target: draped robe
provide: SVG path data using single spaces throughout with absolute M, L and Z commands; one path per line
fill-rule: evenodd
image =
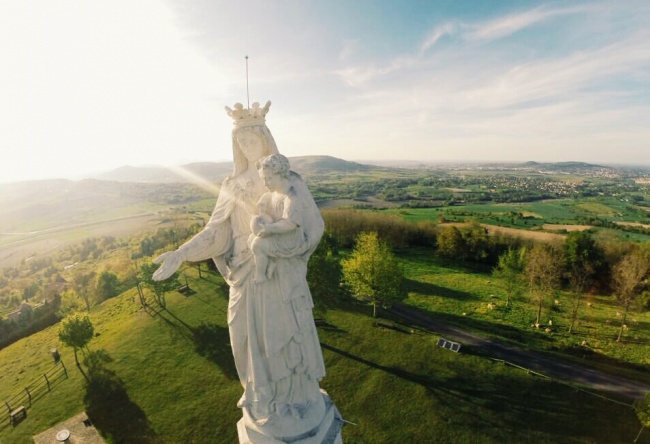
M 312 400 L 320 399 L 319 382 L 325 375 L 325 368 L 312 313 L 313 303 L 306 279 L 308 259 L 320 240 L 324 226 L 323 221 L 310 193 L 300 176 L 291 171 L 290 183 L 296 193 L 303 222 L 304 248 L 300 248 L 300 254 L 271 258 L 274 263 L 273 273 L 268 280 L 258 283 L 254 282 L 254 260 L 247 241 L 251 233 L 250 220 L 255 215 L 257 198 L 252 181 L 239 176 L 229 178 L 224 181 L 212 216 L 203 230 L 178 250 L 185 260 L 197 261 L 213 258 L 230 287 L 228 314 L 228 323 L 233 354 L 239 378 L 245 391 L 237 406 L 246 409 L 255 420 L 263 423 L 275 414 L 300 416 Z

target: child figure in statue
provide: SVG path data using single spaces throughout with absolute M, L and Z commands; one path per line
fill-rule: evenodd
M 274 270 L 273 257 L 284 257 L 292 255 L 294 250 L 303 248 L 306 241 L 302 228 L 301 206 L 296 192 L 293 188 L 290 181 L 290 165 L 288 159 L 279 153 L 262 158 L 257 164 L 258 171 L 262 180 L 269 191 L 261 196 L 257 204 L 259 214 L 251 219 L 251 229 L 252 233 L 249 240 L 251 250 L 255 260 L 255 283 L 263 282 L 272 276 Z

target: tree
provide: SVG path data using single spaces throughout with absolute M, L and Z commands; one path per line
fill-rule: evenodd
M 526 248 L 514 249 L 510 248 L 499 257 L 497 266 L 493 269 L 493 275 L 504 282 L 506 291 L 506 305 L 510 305 L 510 300 L 518 293 L 522 285 L 522 279 L 525 266 L 526 252 Z
M 553 295 L 559 286 L 562 269 L 562 261 L 557 250 L 551 245 L 547 244 L 537 243 L 533 247 L 528 253 L 526 259 L 525 272 L 527 279 L 531 297 L 536 301 L 538 306 L 535 324 L 537 327 L 541 322 L 541 317 L 545 299 Z
M 56 313 L 61 317 L 65 317 L 71 314 L 82 310 L 83 302 L 81 298 L 72 290 L 65 290 L 61 295 L 61 299 L 58 312 Z
M 576 232 L 569 233 L 564 244 L 564 254 L 572 301 L 572 308 L 571 321 L 568 332 L 571 334 L 578 319 L 583 295 L 587 289 L 591 286 L 597 273 L 601 272 L 604 267 L 604 253 L 593 237 L 588 231 Z
M 165 298 L 165 294 L 175 290 L 180 286 L 180 282 L 178 280 L 178 273 L 175 273 L 166 280 L 158 281 L 153 280 L 153 275 L 159 266 L 152 263 L 143 263 L 140 267 L 139 279 L 143 286 L 153 292 L 158 303 L 164 309 L 166 305 Z
M 87 311 L 90 311 L 91 305 L 91 300 L 93 293 L 92 288 L 93 290 L 92 283 L 96 273 L 93 272 L 85 273 L 81 271 L 77 271 L 73 276 L 72 285 L 75 292 L 81 299 L 85 302 Z
M 476 221 L 472 221 L 467 227 L 465 227 L 461 233 L 465 250 L 464 254 L 466 258 L 476 262 L 485 261 L 489 254 L 489 242 L 487 230 Z
M 102 301 L 118 295 L 120 292 L 119 286 L 120 284 L 119 280 L 116 274 L 107 270 L 103 270 L 100 274 L 97 279 L 96 286 L 96 291 L 99 301 Z
M 643 400 L 636 400 L 633 405 L 638 418 L 641 423 L 641 428 L 634 441 L 632 442 L 636 443 L 640 437 L 642 432 L 645 428 L 650 427 L 650 392 L 647 392 Z
M 340 261 L 337 254 L 338 248 L 336 240 L 332 235 L 325 231 L 317 248 L 312 255 L 308 263 L 307 278 L 310 290 L 314 300 L 315 309 L 323 314 L 328 308 L 337 304 L 343 296 L 344 291 L 341 285 L 342 277 L 342 269 Z
M 350 257 L 342 261 L 343 280 L 350 289 L 355 298 L 370 302 L 373 306 L 373 317 L 376 317 L 377 304 L 388 306 L 405 298 L 402 291 L 403 271 L 396 258 L 386 243 L 379 240 L 376 232 L 360 233 L 357 238 L 355 247 Z
M 646 249 L 637 249 L 626 255 L 614 266 L 613 273 L 613 285 L 617 299 L 623 310 L 621 325 L 617 339 L 617 342 L 621 342 L 623 333 L 626 327 L 626 319 L 629 311 L 642 289 L 642 285 L 650 269 L 650 251 Z
M 77 354 L 77 350 L 86 347 L 88 343 L 92 338 L 94 334 L 94 328 L 90 320 L 87 316 L 82 317 L 78 315 L 72 315 L 62 321 L 59 331 L 59 338 L 64 344 L 73 348 L 75 361 L 76 365 L 79 367 L 79 363 Z
M 438 249 L 440 256 L 453 259 L 465 259 L 465 243 L 461 233 L 456 226 L 448 226 L 446 227 L 442 227 L 439 232 L 437 237 Z

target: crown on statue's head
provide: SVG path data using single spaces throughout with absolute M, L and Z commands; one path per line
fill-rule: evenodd
M 253 103 L 251 108 L 244 108 L 241 103 L 236 103 L 234 106 L 234 110 L 227 106 L 225 108 L 229 116 L 232 117 L 235 127 L 238 128 L 253 126 L 265 125 L 265 117 L 269 110 L 272 101 L 267 101 L 266 105 L 262 109 L 258 102 Z

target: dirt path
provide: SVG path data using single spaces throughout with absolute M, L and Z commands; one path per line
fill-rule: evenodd
M 433 319 L 414 308 L 402 305 L 396 305 L 390 311 L 396 315 L 415 323 L 450 340 L 459 342 L 466 346 L 471 346 L 482 354 L 492 358 L 504 360 L 559 380 L 578 384 L 597 391 L 604 395 L 628 401 L 643 398 L 650 389 L 648 385 L 583 367 L 573 363 L 564 362 L 544 356 L 541 354 L 504 344 L 485 338 L 452 325 Z

